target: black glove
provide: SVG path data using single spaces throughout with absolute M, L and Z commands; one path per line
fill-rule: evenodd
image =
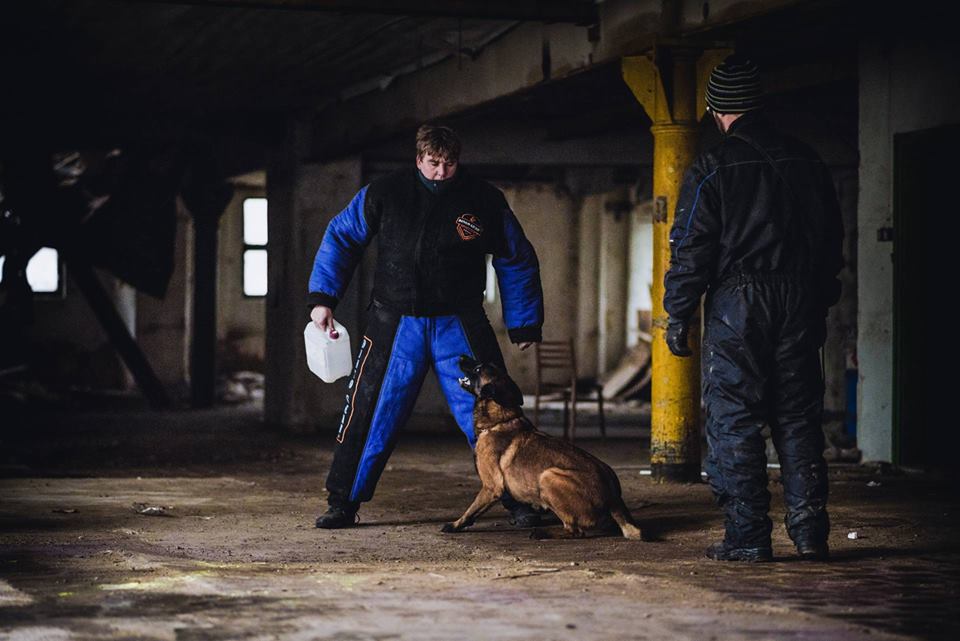
M 691 356 L 693 352 L 688 345 L 688 337 L 689 327 L 687 322 L 670 318 L 668 322 L 665 338 L 666 344 L 673 355 L 680 357 L 686 357 Z

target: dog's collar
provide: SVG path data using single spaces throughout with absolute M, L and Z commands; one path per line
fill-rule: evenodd
M 519 413 L 498 422 L 493 426 L 484 429 L 479 432 L 481 434 L 487 432 L 499 432 L 506 431 L 511 428 L 511 424 L 518 420 L 522 422 L 523 418 L 522 414 Z
M 482 408 L 484 415 L 489 416 L 498 416 L 503 417 L 501 422 L 504 421 L 523 416 L 523 412 L 518 408 L 507 408 L 492 400 L 486 400 Z

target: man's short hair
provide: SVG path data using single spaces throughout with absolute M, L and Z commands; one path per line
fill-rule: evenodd
M 436 125 L 424 124 L 418 129 L 416 137 L 416 150 L 418 160 L 428 154 L 444 160 L 458 162 L 461 149 L 461 142 L 456 133 L 449 127 Z

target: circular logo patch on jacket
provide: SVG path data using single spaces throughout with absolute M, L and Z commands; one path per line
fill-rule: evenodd
M 482 234 L 483 228 L 475 215 L 466 213 L 460 215 L 456 221 L 457 232 L 461 238 L 465 241 L 476 239 Z

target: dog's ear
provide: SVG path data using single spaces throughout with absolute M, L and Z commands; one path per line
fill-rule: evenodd
M 510 378 L 501 379 L 498 391 L 497 402 L 506 407 L 518 407 L 523 405 L 523 395 L 517 384 Z
M 500 379 L 494 382 L 485 384 L 481 387 L 479 397 L 481 399 L 491 399 L 498 404 L 505 407 L 517 407 L 522 405 L 523 401 L 522 393 L 516 383 L 510 379 Z

